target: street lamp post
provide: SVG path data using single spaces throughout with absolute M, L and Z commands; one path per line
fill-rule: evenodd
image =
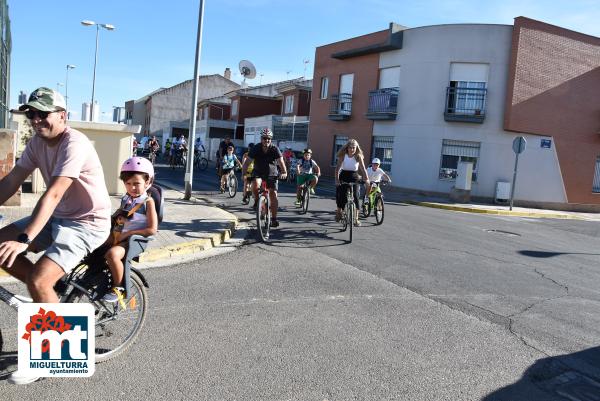
M 66 66 L 66 71 L 65 90 L 65 106 L 67 110 L 67 117 L 69 116 L 68 107 L 68 77 L 69 69 L 73 69 L 77 66 L 69 64 L 67 65 Z
M 187 200 L 191 199 L 193 175 L 193 169 L 195 137 L 198 95 L 198 78 L 201 55 L 202 33 L 202 26 L 204 10 L 204 1 L 200 0 L 199 5 L 199 11 L 197 33 L 196 48 L 194 72 L 194 82 L 192 94 L 192 102 L 190 124 L 188 140 L 188 150 L 186 170 L 187 170 L 184 179 L 185 187 L 184 199 Z
M 100 24 L 93 21 L 88 20 L 84 20 L 80 23 L 85 26 L 93 26 L 95 25 L 97 29 L 96 36 L 95 58 L 94 63 L 93 77 L 92 96 L 90 108 L 90 121 L 93 121 L 94 109 L 95 84 L 96 76 L 97 55 L 98 51 L 98 43 L 99 31 L 100 27 L 110 31 L 114 30 L 116 28 L 110 24 Z

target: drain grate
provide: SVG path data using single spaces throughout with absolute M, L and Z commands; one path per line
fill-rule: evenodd
M 519 237 L 522 235 L 517 233 L 502 230 L 490 229 L 485 229 L 484 231 L 489 233 L 493 233 L 500 234 L 513 237 Z

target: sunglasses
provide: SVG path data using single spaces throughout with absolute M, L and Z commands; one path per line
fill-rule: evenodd
M 263 137 L 263 138 L 260 139 L 266 141 L 271 141 L 272 139 L 267 137 Z
M 41 120 L 46 119 L 49 115 L 50 114 L 56 112 L 56 111 L 49 112 L 45 111 L 33 110 L 28 110 L 25 112 L 25 116 L 29 119 L 34 119 L 37 115 Z

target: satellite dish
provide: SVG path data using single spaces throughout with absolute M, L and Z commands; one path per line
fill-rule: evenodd
M 250 61 L 246 60 L 241 60 L 239 63 L 239 70 L 244 79 L 242 83 L 242 87 L 244 87 L 246 78 L 251 79 L 255 78 L 256 76 L 256 69 L 255 67 Z

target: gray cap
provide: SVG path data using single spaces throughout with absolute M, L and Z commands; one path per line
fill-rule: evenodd
M 66 111 L 66 105 L 64 97 L 58 92 L 46 87 L 40 87 L 32 92 L 30 95 L 27 103 L 19 107 L 19 111 L 25 111 L 31 108 L 34 108 L 41 111 L 51 112 L 58 111 Z

